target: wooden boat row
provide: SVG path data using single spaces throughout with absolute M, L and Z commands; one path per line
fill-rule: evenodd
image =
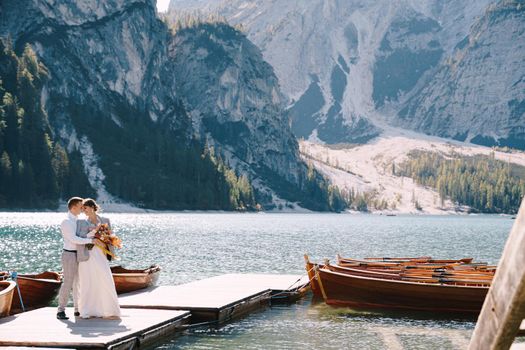
M 46 271 L 38 274 L 17 274 L 17 281 L 25 310 L 29 310 L 45 306 L 55 299 L 59 291 L 62 280 L 62 274 L 57 272 Z M 153 265 L 145 269 L 138 269 L 132 270 L 126 269 L 121 266 L 113 266 L 111 269 L 116 289 L 119 294 L 146 288 L 155 284 L 158 280 L 161 268 L 157 265 Z M 9 313 L 18 313 L 23 311 L 18 292 L 11 293 Z M 0 272 L 0 282 L 7 286 L 8 281 L 1 281 L 9 278 L 10 274 L 6 272 Z M 0 300 L 0 315 L 2 312 L 2 300 Z M 10 282 L 14 285 L 16 283 Z
M 344 264 L 331 265 L 328 260 L 323 264 L 313 264 L 305 254 L 306 267 L 314 295 L 323 298 L 327 304 L 363 308 L 382 308 L 445 312 L 476 313 L 480 311 L 494 274 L 494 270 L 485 271 L 479 270 L 476 264 L 467 268 L 471 264 L 473 259 L 469 258 L 456 260 L 434 260 L 430 258 L 374 259 L 357 260 L 353 259 L 337 259 Z M 456 270 L 456 266 L 462 266 L 462 269 Z M 393 265 L 392 259 L 396 261 Z
M 439 269 L 433 270 L 383 270 L 369 269 L 358 267 L 349 267 L 337 265 L 331 265 L 325 263 L 326 267 L 337 272 L 362 275 L 367 275 L 373 277 L 392 279 L 407 280 L 415 279 L 424 281 L 426 279 L 431 282 L 436 279 L 462 280 L 469 280 L 473 283 L 485 283 L 490 285 L 493 277 L 493 273 L 486 273 L 486 274 L 474 271 L 459 271 Z
M 10 281 L 0 281 L 0 317 L 5 317 L 9 315 L 11 310 L 11 306 L 14 293 L 16 286 L 14 282 Z
M 161 269 L 158 265 L 153 265 L 145 269 L 138 269 L 134 270 L 126 269 L 121 266 L 113 266 L 111 269 L 116 289 L 118 294 L 126 293 L 146 288 L 157 283 Z
M 337 265 L 345 267 L 395 273 L 422 274 L 440 272 L 447 271 L 445 272 L 460 274 L 475 274 L 487 276 L 491 276 L 496 272 L 496 267 L 483 262 L 472 262 L 473 258 L 466 258 L 455 260 L 440 260 L 429 257 L 417 258 L 381 258 L 385 260 L 378 260 L 379 258 L 366 258 L 362 260 L 343 258 L 337 255 Z

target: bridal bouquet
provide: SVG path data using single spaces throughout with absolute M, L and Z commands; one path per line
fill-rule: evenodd
M 96 232 L 94 237 L 109 246 L 112 246 L 116 248 L 122 248 L 122 242 L 120 238 L 114 234 L 112 232 L 110 228 L 109 229 L 109 225 L 104 223 L 99 226 Z

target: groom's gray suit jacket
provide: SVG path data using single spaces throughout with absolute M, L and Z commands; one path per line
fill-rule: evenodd
M 91 224 L 88 220 L 77 220 L 76 235 L 80 237 L 86 238 L 88 234 L 91 230 L 95 228 L 95 225 Z M 89 249 L 84 245 L 77 245 L 77 262 L 87 261 L 89 258 Z M 98 216 L 99 221 L 103 224 L 107 223 L 111 229 L 110 219 Z M 109 251 L 114 252 L 114 248 L 109 246 Z

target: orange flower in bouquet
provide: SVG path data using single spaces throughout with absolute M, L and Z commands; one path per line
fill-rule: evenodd
M 99 225 L 95 234 L 94 237 L 107 246 L 107 247 L 112 246 L 116 248 L 122 248 L 122 242 L 120 238 L 114 234 L 112 232 L 108 224 L 104 223 L 104 224 Z M 114 258 L 118 258 L 115 255 L 106 249 L 103 249 L 104 252 Z

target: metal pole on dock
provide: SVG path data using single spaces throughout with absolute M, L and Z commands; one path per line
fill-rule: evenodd
M 22 311 L 25 312 L 25 308 L 20 290 L 18 282 L 18 274 L 15 270 L 11 273 L 11 277 L 16 284 L 16 286 L 20 303 Z
M 492 350 L 509 349 L 513 343 L 522 321 L 525 317 L 525 201 L 523 199 L 510 234 L 505 245 L 504 250 L 491 286 L 488 292 L 469 345 L 469 350 Z

